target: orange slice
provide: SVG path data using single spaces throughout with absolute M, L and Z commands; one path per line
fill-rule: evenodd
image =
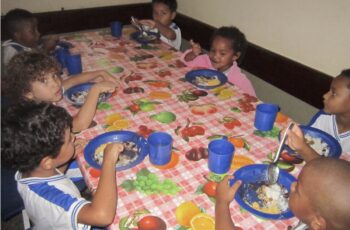
M 287 116 L 280 112 L 278 112 L 276 118 L 276 122 L 279 123 L 283 123 L 287 121 L 288 121 L 288 116 Z
M 123 118 L 119 113 L 115 113 L 113 114 L 112 114 L 106 117 L 106 124 L 109 125 L 113 125 L 113 123 L 117 120 L 119 120 Z
M 244 140 L 242 138 L 236 137 L 229 137 L 228 140 L 230 142 L 237 148 L 243 148 L 245 143 L 244 144 Z
M 215 228 L 215 222 L 214 218 L 204 213 L 199 213 L 192 218 L 190 222 L 191 228 L 193 230 L 214 230 Z
M 159 91 L 152 91 L 149 93 L 149 97 L 153 99 L 160 99 L 162 100 L 171 98 L 171 94 L 167 92 Z
M 242 167 L 248 165 L 256 163 L 251 159 L 248 157 L 243 155 L 239 155 L 235 154 L 232 161 L 231 166 L 231 170 L 236 170 Z
M 176 212 L 175 213 L 177 222 L 182 226 L 186 227 L 190 227 L 191 223 L 191 220 L 193 217 L 201 212 L 198 206 L 191 201 L 188 201 L 181 204 L 176 208 Z
M 129 127 L 130 122 L 128 120 L 124 119 L 119 119 L 121 120 L 115 120 L 112 125 L 106 128 L 106 131 L 115 131 L 124 129 L 128 127 Z
M 169 169 L 174 167 L 178 164 L 179 160 L 179 154 L 173 152 L 171 158 L 170 162 L 168 164 L 159 166 L 160 165 L 152 165 L 155 167 L 159 169 L 165 170 L 163 169 Z

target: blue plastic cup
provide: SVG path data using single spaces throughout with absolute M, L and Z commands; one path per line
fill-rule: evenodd
M 118 38 L 122 36 L 122 30 L 123 26 L 121 22 L 119 21 L 115 21 L 111 23 L 111 32 L 112 36 L 117 37 L 118 37 Z
M 149 151 L 150 162 L 155 165 L 164 165 L 170 162 L 171 158 L 172 146 L 173 139 L 172 138 L 168 133 L 162 132 L 154 132 L 148 137 Z
M 74 75 L 78 74 L 82 72 L 82 65 L 81 56 L 80 54 L 76 54 L 74 55 L 70 55 L 66 56 L 66 64 L 68 71 L 69 75 Z
M 69 49 L 59 48 L 55 50 L 55 57 L 57 61 L 61 64 L 62 68 L 66 68 L 67 64 L 66 66 L 66 61 L 67 57 L 69 54 L 69 50 L 67 50 Z
M 278 105 L 274 104 L 271 104 L 263 103 L 258 105 L 257 104 L 256 111 L 254 125 L 258 130 L 264 131 L 268 131 L 272 129 L 277 115 L 279 109 Z
M 221 139 L 217 140 L 214 140 L 209 143 L 208 148 L 208 166 L 210 171 L 217 174 L 223 174 L 228 172 L 230 168 L 235 149 L 232 143 L 231 143 L 225 139 Z

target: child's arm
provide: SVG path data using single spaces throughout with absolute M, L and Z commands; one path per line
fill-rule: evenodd
M 107 81 L 103 81 L 97 83 L 92 86 L 86 98 L 85 102 L 78 112 L 73 118 L 73 129 L 72 127 L 73 132 L 78 132 L 87 128 L 88 128 L 92 121 L 95 114 L 98 101 L 98 100 L 100 93 L 111 93 L 115 91 L 118 85 L 113 82 Z
M 308 162 L 314 159 L 322 157 L 305 142 L 304 135 L 302 131 L 299 126 L 295 125 L 292 129 L 293 130 L 289 130 L 287 134 L 288 136 L 286 143 L 288 146 L 300 154 L 306 162 Z M 280 131 L 284 133 L 284 130 Z
M 116 213 L 117 201 L 117 195 L 116 170 L 116 163 L 118 159 L 119 155 L 124 149 L 122 144 L 118 143 L 112 143 L 107 146 L 104 151 L 103 161 L 102 166 L 102 170 L 98 185 L 96 192 L 93 197 L 92 203 L 83 206 L 78 215 L 78 223 L 80 223 L 98 226 L 105 226 L 111 224 L 113 221 Z
M 225 176 L 225 178 L 218 184 L 216 192 L 215 216 L 215 228 L 216 230 L 220 230 L 224 229 L 227 230 L 231 230 L 235 229 L 235 226 L 231 218 L 231 216 L 229 206 L 230 203 L 233 199 L 236 192 L 241 184 L 241 181 L 237 181 L 231 188 L 229 185 L 229 180 L 233 178 L 232 176 Z
M 51 53 L 55 50 L 57 43 L 59 39 L 57 35 L 46 35 L 48 36 L 43 36 L 41 39 L 41 44 L 40 44 L 42 49 L 46 54 L 50 54 Z
M 71 77 L 65 80 L 63 80 L 62 85 L 65 88 L 63 89 L 68 89 L 76 85 L 84 83 L 94 81 L 92 82 L 108 81 L 116 83 L 118 83 L 117 79 L 115 78 L 110 74 L 104 70 L 100 70 L 96 71 L 86 72 L 73 77 Z
M 190 40 L 191 48 L 192 46 L 192 51 L 186 54 L 186 57 L 185 55 L 184 59 L 186 62 L 194 60 L 196 57 L 202 53 L 202 49 L 199 43 L 194 43 L 193 40 Z
M 140 22 L 141 24 L 149 26 L 152 29 L 157 28 L 160 34 L 164 36 L 165 37 L 170 40 L 174 40 L 176 39 L 176 35 L 175 31 L 168 26 L 163 25 L 163 24 L 158 21 L 152 20 L 148 19 L 150 20 L 141 20 Z

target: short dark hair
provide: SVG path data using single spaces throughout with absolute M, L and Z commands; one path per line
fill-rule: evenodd
M 350 80 L 350 69 L 346 69 L 342 70 L 342 71 L 339 76 L 341 76 L 345 77 Z M 350 82 L 347 86 L 350 90 Z
M 222 37 L 227 39 L 231 41 L 231 45 L 234 52 L 237 53 L 241 53 L 241 58 L 247 46 L 247 41 L 245 36 L 237 27 L 231 26 L 225 26 L 217 29 L 214 33 L 211 39 L 211 43 L 216 37 Z
M 4 17 L 4 26 L 7 37 L 8 36 L 11 38 L 13 38 L 14 33 L 19 31 L 23 28 L 21 27 L 23 23 L 24 22 L 32 22 L 35 17 L 32 13 L 26 10 L 22 9 L 12 9 L 14 10 L 10 10 Z
M 152 0 L 152 5 L 154 5 L 156 3 L 162 3 L 168 6 L 171 12 L 176 12 L 177 8 L 177 1 L 175 0 Z
M 12 102 L 18 102 L 26 100 L 24 96 L 27 93 L 31 91 L 31 83 L 35 81 L 43 81 L 46 74 L 52 71 L 59 73 L 59 68 L 56 60 L 45 54 L 38 52 L 21 52 L 12 58 L 7 66 L 7 71 L 3 79 L 3 87 L 5 95 L 9 97 Z
M 72 124 L 72 118 L 64 108 L 47 103 L 35 103 L 33 102 L 21 104 L 8 108 L 1 121 L 2 128 L 1 131 L 1 159 L 11 167 L 23 172 L 29 172 L 33 170 L 39 165 L 41 160 L 46 156 L 57 157 L 64 142 L 65 132 L 66 128 L 71 128 Z

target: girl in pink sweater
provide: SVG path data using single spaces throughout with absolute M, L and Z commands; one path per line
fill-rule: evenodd
M 245 92 L 253 96 L 257 96 L 256 95 L 255 91 L 250 81 L 241 71 L 236 62 L 243 52 L 246 46 L 247 42 L 244 34 L 237 28 L 232 26 L 230 27 L 222 27 L 216 30 L 212 38 L 211 42 L 211 46 L 210 50 L 208 54 L 202 54 L 202 50 L 200 45 L 191 41 L 192 48 L 186 51 L 182 56 L 182 61 L 188 66 L 192 67 L 196 67 L 207 68 L 217 70 L 224 73 L 228 77 L 228 81 L 232 83 L 241 89 Z

